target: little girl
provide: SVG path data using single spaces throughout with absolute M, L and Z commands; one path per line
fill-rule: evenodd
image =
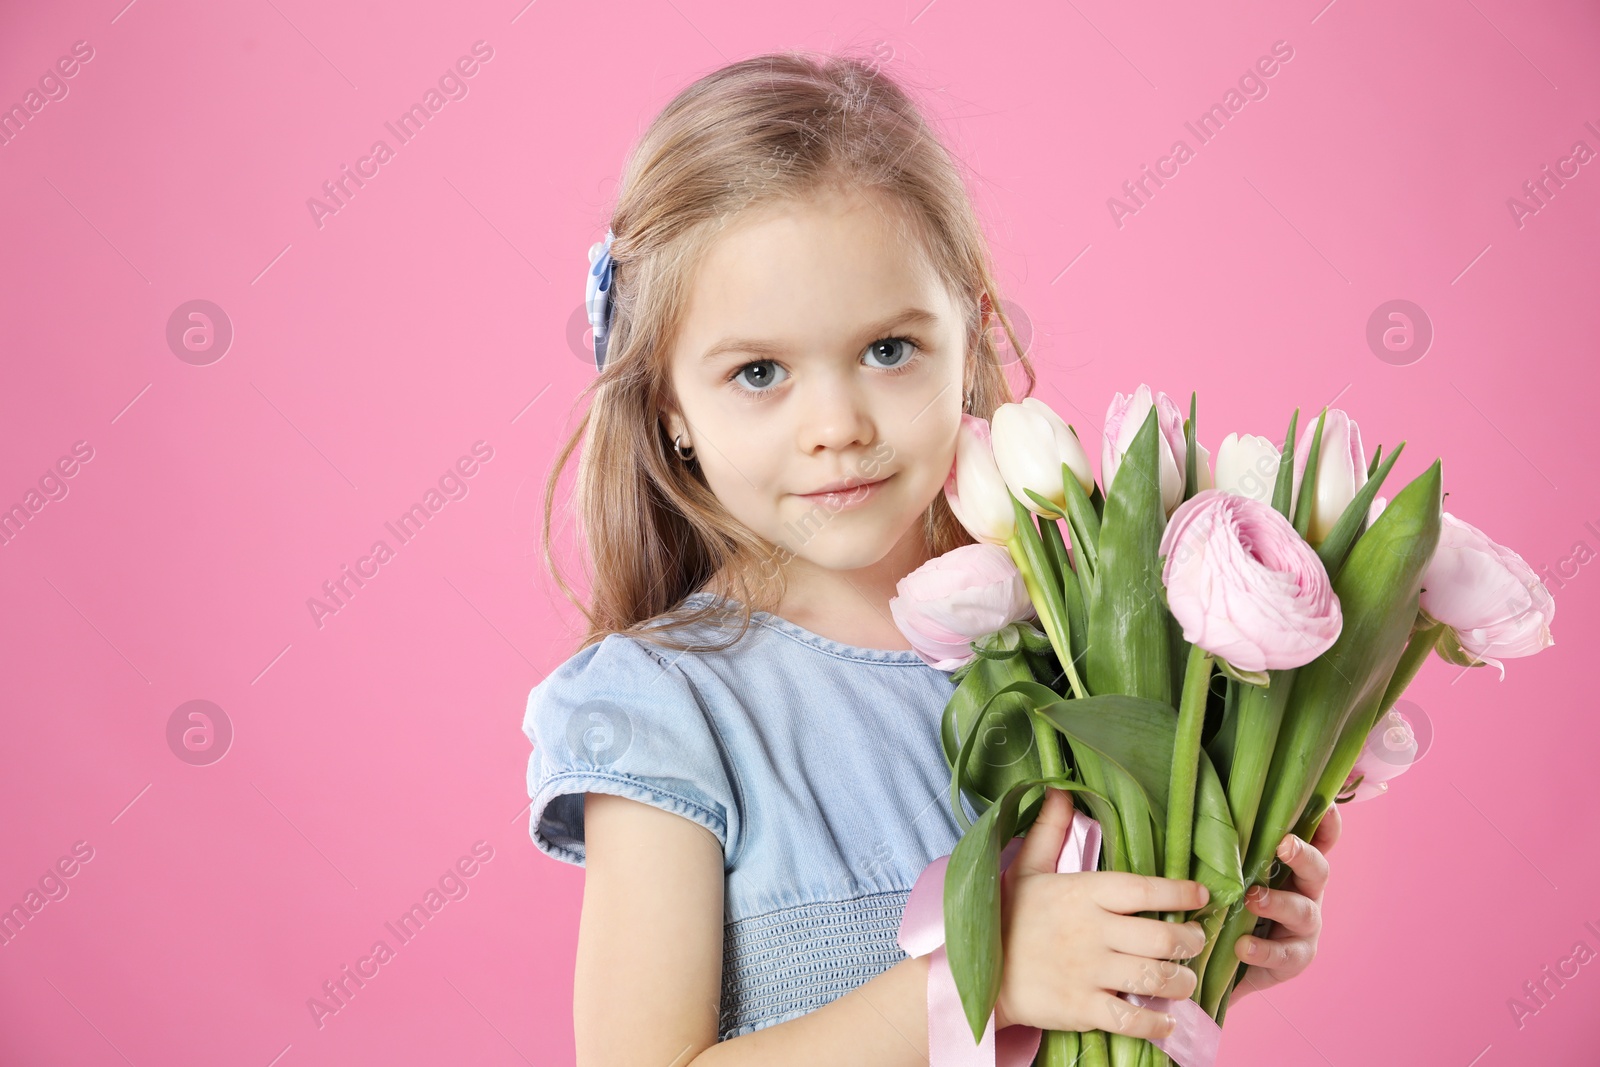
M 1012 396 L 991 331 L 997 303 L 987 248 L 957 166 L 901 89 L 869 62 L 789 54 L 746 59 L 701 78 L 665 107 L 630 155 L 606 248 L 592 253 L 600 298 L 592 406 L 550 472 L 543 520 L 547 562 L 555 481 L 582 438 L 575 497 L 591 560 L 585 643 L 531 692 L 523 729 L 535 746 L 528 770 L 532 839 L 549 856 L 587 868 L 573 998 L 578 1062 L 586 1067 L 749 1064 L 925 1064 L 928 957 L 908 958 L 895 943 L 901 912 L 918 874 L 959 840 L 937 728 L 953 684 L 912 650 L 887 611 L 900 579 L 933 556 L 970 541 L 942 497 L 963 411 L 986 417 Z M 1135 913 L 1198 908 L 1205 896 L 1198 883 L 1109 872 L 1053 873 L 1072 810 L 1068 794 L 1054 789 L 1004 880 L 1004 972 L 995 1023 L 1164 1036 L 1171 1019 L 1114 996 L 1119 990 L 1188 997 L 1195 972 L 1172 962 L 1201 948 L 1199 925 L 1162 923 Z M 1318 848 L 1293 840 L 1294 887 L 1252 907 L 1286 928 L 1279 939 L 1241 939 L 1256 986 L 1300 972 L 1314 954 L 1325 862 Z M 1030 392 L 1035 372 L 1013 340 Z

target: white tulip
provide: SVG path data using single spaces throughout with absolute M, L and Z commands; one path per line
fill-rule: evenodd
M 1087 496 L 1093 491 L 1093 478 L 1089 458 L 1075 434 L 1048 405 L 1030 396 L 1020 403 L 1002 404 L 994 413 L 991 424 L 993 453 L 997 467 L 1011 494 L 1034 514 L 1049 514 L 1024 491 L 1031 490 L 1063 511 L 1067 508 L 1062 464 L 1070 468 Z
M 1241 495 L 1270 504 L 1275 487 L 1281 458 L 1281 450 L 1265 437 L 1257 435 L 1230 433 L 1219 446 L 1216 467 L 1216 488 Z
M 1329 408 L 1326 413 L 1320 448 L 1316 489 L 1306 541 L 1317 546 L 1324 540 L 1367 479 L 1367 465 L 1357 424 L 1342 410 Z M 1294 516 L 1316 423 L 1312 421 L 1306 426 L 1296 447 L 1290 516 Z

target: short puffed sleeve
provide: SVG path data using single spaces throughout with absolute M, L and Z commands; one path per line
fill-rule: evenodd
M 630 635 L 612 634 L 576 653 L 530 691 L 522 730 L 534 746 L 526 776 L 531 803 L 530 833 L 538 849 L 559 860 L 581 866 L 585 863 L 584 793 L 616 794 L 683 816 L 712 831 L 727 857 L 735 854 L 740 821 L 736 773 L 710 711 L 671 654 Z

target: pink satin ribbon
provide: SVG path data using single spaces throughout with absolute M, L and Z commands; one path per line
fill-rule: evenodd
M 992 1012 L 987 1021 L 982 1040 L 975 1045 L 944 949 L 944 882 L 949 855 L 933 860 L 918 878 L 904 907 L 897 943 L 911 958 L 931 954 L 928 988 L 929 1049 L 931 1067 L 1029 1067 L 1038 1050 L 1043 1032 L 1032 1026 L 1012 1025 L 996 1034 Z M 1132 1004 L 1173 1015 L 1176 1025 L 1172 1035 L 1151 1041 L 1181 1067 L 1215 1067 L 1222 1030 L 1193 999 L 1176 1000 L 1133 993 L 1120 993 Z M 1101 839 L 1100 823 L 1081 811 L 1076 811 L 1056 866 L 1058 874 L 1097 869 Z M 1001 853 L 1001 870 L 1008 868 L 1024 838 L 1014 838 Z

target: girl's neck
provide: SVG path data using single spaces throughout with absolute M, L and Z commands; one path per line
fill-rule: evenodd
M 866 567 L 849 570 L 829 569 L 795 556 L 785 568 L 785 589 L 781 600 L 771 613 L 821 636 L 857 647 L 890 650 L 909 650 L 912 646 L 894 623 L 888 606 L 899 580 L 932 557 L 919 522 L 884 558 Z M 715 581 L 709 586 L 713 591 L 729 596 L 727 587 Z

